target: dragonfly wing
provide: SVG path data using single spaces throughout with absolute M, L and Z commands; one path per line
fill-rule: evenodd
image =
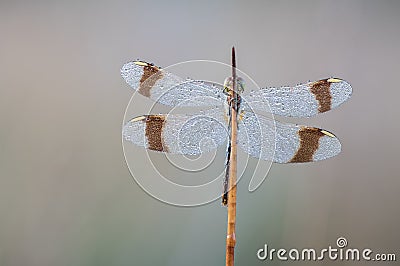
M 239 125 L 238 134 L 238 145 L 246 152 L 253 157 L 275 162 L 280 163 L 296 163 L 317 161 L 327 159 L 336 155 L 341 151 L 341 145 L 338 139 L 331 133 L 322 129 L 292 124 L 285 124 L 252 112 L 246 112 L 243 117 Z
M 228 136 L 226 125 L 221 110 L 215 111 L 214 110 L 193 115 L 175 114 L 144 115 L 134 118 L 127 122 L 123 128 L 123 135 L 124 139 L 144 148 L 156 151 L 180 154 L 194 155 L 213 150 L 226 141 Z
M 342 79 L 334 78 L 330 78 L 312 82 L 310 82 L 292 87 L 266 88 L 256 91 L 252 91 L 249 93 L 244 95 L 247 109 L 267 111 L 265 103 L 269 103 L 270 108 L 272 113 L 277 115 L 289 117 L 310 117 L 330 110 L 337 107 L 348 99 L 349 99 L 352 93 L 352 88 L 350 84 Z
M 121 69 L 121 75 L 130 86 L 141 94 L 159 103 L 169 106 L 178 106 L 182 107 L 193 106 L 204 106 L 208 107 L 213 106 L 218 106 L 222 104 L 226 101 L 226 96 L 223 92 L 223 86 L 211 82 L 187 79 L 183 79 L 156 66 L 142 61 L 132 61 L 132 62 L 125 63 Z

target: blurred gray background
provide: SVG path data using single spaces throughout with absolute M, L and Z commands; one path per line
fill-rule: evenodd
M 167 1 L 0 1 L 0 118 L 2 123 L 0 133 L 0 265 L 225 265 L 226 210 L 217 201 L 204 206 L 192 208 L 175 207 L 156 200 L 143 191 L 132 178 L 125 163 L 121 143 L 121 127 L 125 109 L 133 92 L 120 76 L 119 70 L 123 63 L 139 58 L 164 66 L 193 59 L 207 59 L 230 63 L 230 46 L 236 45 L 239 67 L 262 86 L 292 85 L 301 82 L 333 76 L 347 79 L 354 88 L 353 97 L 338 109 L 311 119 L 295 121 L 329 129 L 341 139 L 343 150 L 339 156 L 319 163 L 296 165 L 273 165 L 267 180 L 253 194 L 247 191 L 249 178 L 243 177 L 238 190 L 236 265 L 285 265 L 291 262 L 258 261 L 256 251 L 266 243 L 274 248 L 324 248 L 335 243 L 338 236 L 346 237 L 351 248 L 372 248 L 375 252 L 396 253 L 399 261 L 400 221 L 399 197 L 400 181 L 398 156 L 400 148 L 399 133 L 400 15 L 400 1 L 204 1 L 197 3 Z M 317 264 L 352 265 L 356 263 L 325 260 Z M 141 98 L 137 108 L 153 104 L 149 100 Z M 373 265 L 398 265 L 392 261 Z M 138 158 L 144 156 L 144 151 L 138 150 Z

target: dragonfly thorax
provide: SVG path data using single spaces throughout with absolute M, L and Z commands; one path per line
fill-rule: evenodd
M 225 94 L 229 94 L 229 92 L 233 90 L 237 93 L 239 94 L 243 93 L 245 85 L 244 79 L 240 77 L 237 77 L 236 80 L 236 88 L 233 88 L 233 77 L 227 77 L 224 82 L 224 92 Z

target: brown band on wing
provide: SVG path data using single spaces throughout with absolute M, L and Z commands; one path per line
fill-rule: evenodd
M 163 145 L 163 132 L 165 124 L 165 117 L 160 115 L 149 115 L 147 116 L 146 117 L 146 124 L 145 133 L 148 143 L 149 147 L 148 148 L 152 150 L 166 152 L 168 152 L 167 146 Z
M 293 158 L 289 161 L 290 163 L 311 162 L 315 153 L 318 149 L 319 145 L 319 139 L 326 134 L 322 133 L 320 129 L 316 128 L 306 127 L 304 127 L 299 130 L 298 134 L 300 139 L 300 144 L 299 148 Z
M 159 68 L 153 65 L 146 64 L 143 68 L 143 74 L 140 81 L 139 92 L 143 95 L 147 97 L 150 97 L 150 91 L 153 87 L 157 80 L 161 79 L 163 75 Z
M 326 79 L 318 81 L 317 81 L 311 84 L 310 90 L 315 96 L 319 104 L 318 111 L 321 113 L 328 111 L 331 109 L 331 101 L 332 97 L 330 91 L 330 82 Z

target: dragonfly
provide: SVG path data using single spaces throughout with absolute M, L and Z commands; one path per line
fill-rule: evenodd
M 272 114 L 284 117 L 311 117 L 328 111 L 337 107 L 350 98 L 352 91 L 351 85 L 343 79 L 337 78 L 328 78 L 300 84 L 293 86 L 269 87 L 256 90 L 246 91 L 244 80 L 238 76 L 236 80 L 236 88 L 232 88 L 232 77 L 226 79 L 223 85 L 207 81 L 182 78 L 146 61 L 136 60 L 124 64 L 121 69 L 121 74 L 124 80 L 138 93 L 160 104 L 172 107 L 200 107 L 208 109 L 199 113 L 185 114 L 147 114 L 132 118 L 123 127 L 123 136 L 125 140 L 150 150 L 175 154 L 196 155 L 214 150 L 224 143 L 229 139 L 230 125 L 229 119 L 230 113 L 228 106 L 234 104 L 238 114 L 237 139 L 237 146 L 252 157 L 277 163 L 301 163 L 318 161 L 330 158 L 341 152 L 341 143 L 334 134 L 327 130 L 319 128 L 280 122 L 263 115 L 267 104 Z M 223 205 L 227 204 L 227 176 L 224 181 Z M 230 144 L 228 144 L 226 168 L 229 168 L 229 158 Z M 234 89 L 237 97 L 233 100 L 229 92 Z

